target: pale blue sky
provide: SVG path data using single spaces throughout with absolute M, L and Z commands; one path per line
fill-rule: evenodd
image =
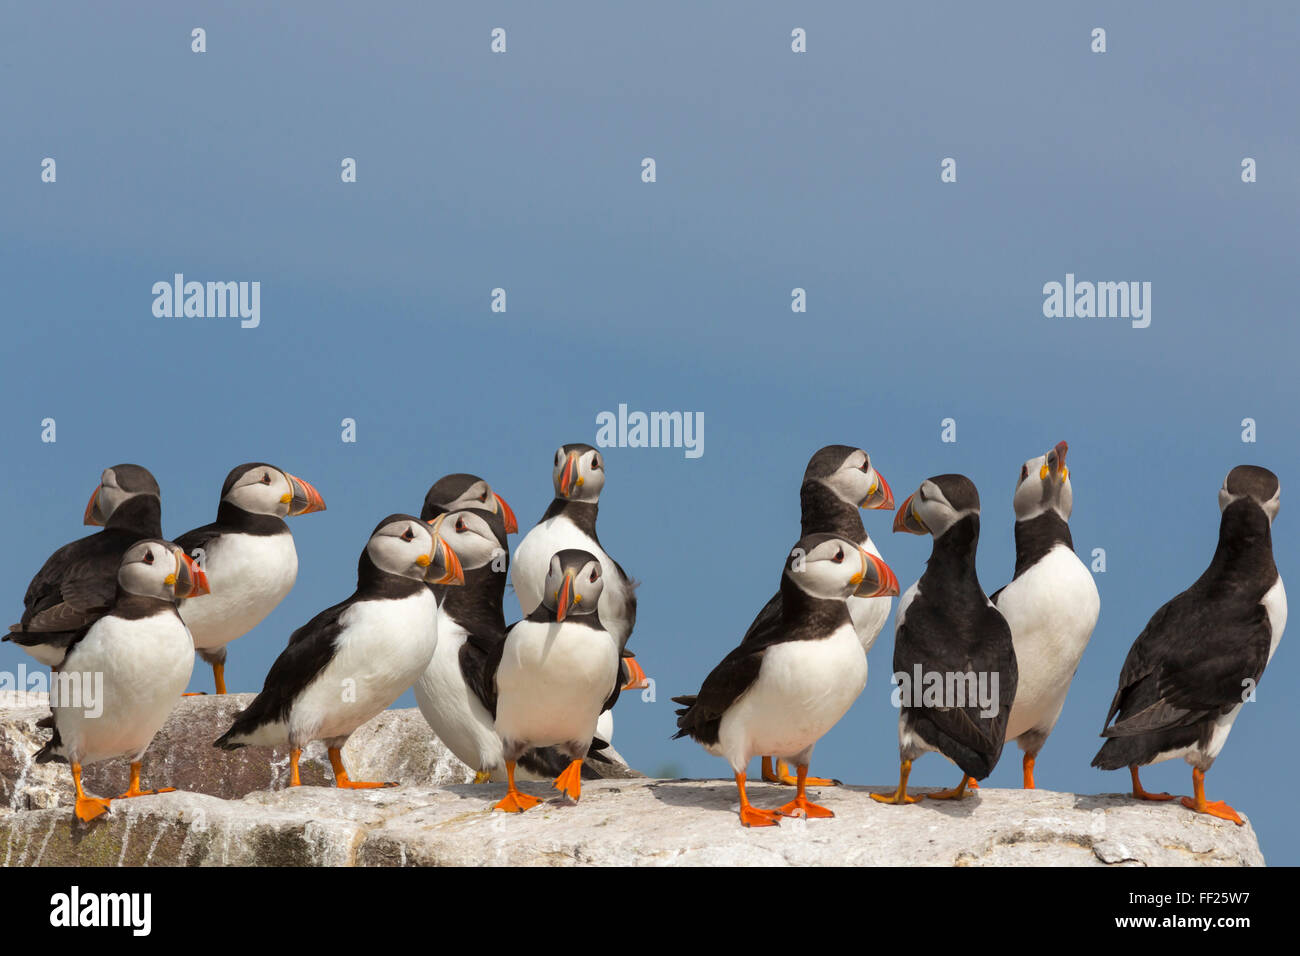
M 691 742 L 673 741 L 672 694 L 694 691 L 772 592 L 798 528 L 797 484 L 808 455 L 826 442 L 864 445 L 901 500 L 926 476 L 953 470 L 971 475 L 985 501 L 981 575 L 988 592 L 1007 582 L 1013 563 L 1011 492 L 1021 461 L 1069 440 L 1078 549 L 1106 548 L 1101 618 L 1057 729 L 1037 764 L 1040 786 L 1091 793 L 1125 790 L 1128 777 L 1089 768 L 1123 654 L 1152 613 L 1205 569 L 1217 535 L 1216 489 L 1233 464 L 1262 463 L 1281 475 L 1285 495 L 1274 547 L 1284 578 L 1298 567 L 1292 476 L 1298 474 L 1294 255 L 1300 228 L 1295 5 L 1127 4 L 860 6 L 667 2 L 622 10 L 603 4 L 384 5 L 140 4 L 9 8 L 0 31 L 0 248 L 7 312 L 0 437 L 10 451 L 0 501 L 9 540 L 0 561 L 13 620 L 29 577 L 56 546 L 81 535 L 80 514 L 103 466 L 135 460 L 159 477 L 169 535 L 211 520 L 224 474 L 239 461 L 268 459 L 314 482 L 330 510 L 293 521 L 302 566 L 296 589 L 262 626 L 230 647 L 230 686 L 254 691 L 292 629 L 349 592 L 364 537 L 384 514 L 418 509 L 429 483 L 452 470 L 485 475 L 531 527 L 550 500 L 550 459 L 560 442 L 593 440 L 602 409 L 703 411 L 706 453 L 694 461 L 673 450 L 609 449 L 601 540 L 643 586 L 633 647 L 657 683 L 658 703 L 619 705 L 617 744 L 638 768 L 717 777 L 728 769 Z M 1209 778 L 1208 793 L 1251 815 L 1270 863 L 1300 863 L 1289 797 L 1300 782 L 1287 742 L 1296 736 L 1296 653 L 1286 639 Z M 813 771 L 872 785 L 896 780 L 896 713 L 889 704 L 892 621 L 871 655 L 872 676 L 860 701 L 818 748 Z M 178 271 L 193 279 L 261 281 L 262 327 L 243 331 L 235 320 L 154 319 L 150 286 Z M 1151 281 L 1153 324 L 1043 318 L 1041 286 L 1070 272 L 1080 279 Z M 868 513 L 866 523 L 905 588 L 921 574 L 929 542 L 889 534 L 890 515 Z M 1189 768 L 1173 762 L 1148 771 L 1149 788 L 1188 792 Z M 955 783 L 953 767 L 933 756 L 917 764 L 917 784 Z M 991 785 L 1018 785 L 1019 753 L 1008 752 Z M 509 53 L 489 53 L 489 31 L 506 27 Z M 342 157 L 358 159 L 358 183 L 339 182 Z M 509 312 L 489 312 L 490 290 L 507 288 Z M 793 27 L 808 30 L 808 54 L 789 52 Z M 939 162 L 955 157 L 959 182 L 940 184 Z M 208 53 L 189 52 L 193 26 L 206 27 Z M 1107 28 L 1108 53 L 1089 52 L 1094 26 Z M 41 444 L 40 421 L 57 418 L 58 443 Z M 343 417 L 358 420 L 356 445 L 338 440 Z M 807 289 L 808 314 L 790 313 L 793 287 Z M 940 443 L 940 420 L 957 419 L 958 442 Z M 658 183 L 639 181 L 644 156 L 657 159 Z M 1256 159 L 1259 182 L 1242 184 L 1239 162 Z M 1241 443 L 1242 418 L 1258 421 L 1258 443 Z M 58 183 L 39 181 L 45 156 L 57 159 Z M 24 659 L 6 645 L 0 670 Z

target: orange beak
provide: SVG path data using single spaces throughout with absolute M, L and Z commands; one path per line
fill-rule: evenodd
M 98 496 L 102 488 L 102 484 L 97 486 L 90 498 L 84 513 L 83 524 L 91 526 L 103 526 L 105 522 L 100 517 L 98 511 Z
M 894 500 L 890 486 L 883 475 L 877 471 L 876 475 L 879 485 L 859 506 L 865 509 L 878 510 L 889 510 L 894 508 Z
M 868 552 L 862 551 L 865 561 L 873 567 L 877 583 L 876 590 L 867 592 L 855 592 L 855 596 L 868 597 L 893 596 L 900 594 L 899 583 L 895 574 L 889 566 L 879 557 Z
M 292 516 L 327 510 L 325 502 L 317 490 L 307 482 L 295 476 L 285 473 L 293 489 L 293 496 L 288 514 Z
M 621 660 L 628 673 L 628 680 L 620 689 L 624 691 L 649 688 L 649 678 L 634 657 L 625 657 Z
M 576 478 L 578 456 L 576 452 L 572 452 L 567 456 L 564 469 L 561 476 L 559 492 L 561 497 L 568 498 L 574 486 Z
M 572 601 L 573 587 L 573 573 L 570 572 L 565 575 L 557 600 L 556 611 L 556 616 L 557 622 L 563 622 L 567 614 Z
M 211 594 L 209 583 L 205 573 L 193 560 L 190 556 L 181 552 L 179 556 L 184 564 L 190 584 L 188 593 L 176 595 L 179 597 L 188 598 Z
M 444 576 L 435 582 L 437 584 L 459 586 L 464 584 L 464 573 L 462 564 L 454 551 L 439 534 L 437 540 L 446 570 Z
M 907 498 L 897 510 L 892 527 L 893 532 L 903 532 L 920 535 L 929 534 L 928 530 L 917 516 L 912 512 L 915 493 Z
M 513 511 L 502 496 L 494 493 L 496 500 L 501 511 L 506 533 L 513 534 L 518 532 L 518 526 L 516 517 Z

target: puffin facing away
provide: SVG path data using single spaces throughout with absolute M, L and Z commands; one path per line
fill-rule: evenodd
M 290 591 L 296 579 L 298 561 L 291 532 L 282 518 L 326 510 L 320 494 L 307 482 L 265 463 L 247 463 L 232 469 L 223 486 L 215 522 L 187 532 L 175 540 L 200 564 L 212 583 L 213 595 L 181 604 L 181 614 L 193 636 L 195 648 L 202 659 L 212 666 L 216 693 L 226 694 L 224 671 L 227 644 L 251 630 L 267 616 Z
M 104 614 L 78 632 L 53 670 L 58 676 L 51 702 L 53 737 L 35 756 L 36 763 L 58 760 L 70 762 L 76 796 L 75 815 L 86 822 L 108 811 L 111 800 L 86 795 L 81 784 L 81 766 L 125 755 L 131 760 L 129 788 L 117 800 L 165 791 L 140 789 L 141 758 L 187 684 L 193 667 L 193 644 L 176 608 L 177 600 L 207 593 L 207 583 L 203 573 L 178 545 L 158 539 L 146 539 L 131 546 L 120 561 L 115 598 Z
M 801 513 L 801 536 L 822 533 L 836 534 L 877 557 L 880 553 L 863 526 L 860 509 L 893 509 L 894 503 L 892 492 L 884 477 L 875 470 L 865 449 L 842 445 L 828 445 L 818 450 L 807 463 L 800 491 Z M 882 629 L 891 609 L 892 598 L 888 596 L 849 597 L 849 612 L 865 651 L 869 651 Z M 742 641 L 763 644 L 767 630 L 781 625 L 781 596 L 779 590 L 758 614 Z M 793 785 L 797 783 L 784 762 L 778 760 L 774 770 L 771 757 L 764 755 L 762 762 L 762 777 L 765 781 Z M 808 777 L 807 784 L 815 786 L 836 785 L 836 780 Z
M 288 645 L 271 667 L 262 691 L 214 744 L 229 751 L 247 745 L 290 748 L 291 787 L 301 785 L 298 766 L 302 750 L 311 740 L 324 739 L 339 788 L 351 789 L 396 785 L 349 780 L 340 752 L 351 733 L 383 711 L 413 684 L 430 662 L 436 642 L 436 601 L 427 584 L 461 584 L 465 577 L 454 551 L 424 522 L 410 515 L 394 514 L 378 523 L 359 559 L 357 589 L 348 599 L 323 611 L 291 635 Z
M 589 552 L 568 548 L 552 555 L 539 606 L 527 617 L 511 627 L 488 671 L 495 691 L 496 728 L 501 738 L 508 782 L 507 795 L 493 807 L 508 812 L 522 812 L 542 801 L 537 797 L 518 791 L 515 784 L 516 761 L 530 748 L 554 746 L 570 760 L 553 785 L 574 802 L 580 798 L 582 765 L 592 744 L 601 711 L 608 709 L 618 689 L 620 670 L 620 642 L 604 627 L 599 611 L 605 580 L 601 559 Z
M 780 586 L 780 621 L 765 630 L 761 640 L 749 636 L 707 676 L 698 694 L 672 698 L 685 707 L 678 711 L 678 738 L 689 735 L 711 753 L 729 760 L 740 796 L 740 822 L 745 826 L 771 826 L 782 816 L 831 817 L 833 813 L 806 800 L 807 771 L 814 745 L 845 714 L 866 685 L 867 669 L 865 653 L 846 604 L 848 597 L 887 597 L 898 593 L 897 578 L 883 560 L 848 540 L 832 534 L 811 534 L 800 539 L 786 560 Z M 795 800 L 774 811 L 755 809 L 747 800 L 745 768 L 754 755 L 773 754 L 796 763 L 798 791 Z
M 46 666 L 59 666 L 71 642 L 90 624 L 102 616 L 112 604 L 118 588 L 118 575 L 124 553 L 141 538 L 161 539 L 161 507 L 159 487 L 151 472 L 135 464 L 119 464 L 105 470 L 84 511 L 84 525 L 102 526 L 104 530 L 61 547 L 46 562 L 30 583 L 24 598 L 24 611 L 20 622 L 11 626 L 2 640 L 13 641 Z
M 1240 815 L 1224 801 L 1206 801 L 1203 779 L 1220 752 L 1246 699 L 1254 699 L 1252 694 L 1279 642 L 1288 616 L 1285 591 L 1272 555 L 1271 526 L 1280 508 L 1280 484 L 1275 474 L 1263 467 L 1244 465 L 1231 469 L 1218 494 L 1221 517 L 1218 545 L 1208 568 L 1193 585 L 1158 610 L 1130 648 L 1101 735 L 1107 738 L 1091 765 L 1107 770 L 1129 767 L 1136 799 L 1171 800 L 1170 794 L 1149 794 L 1140 785 L 1139 767 L 1180 756 L 1193 767 L 1194 796 L 1181 801 L 1192 810 L 1243 824 Z
M 1023 463 L 1014 496 L 1016 561 L 1013 580 L 990 598 L 1011 627 L 1019 678 L 1006 732 L 1006 742 L 1017 741 L 1023 752 L 1023 787 L 1034 789 L 1034 767 L 1037 756 L 1060 716 L 1069 687 L 1099 616 L 1100 598 L 1091 573 L 1074 552 L 1068 522 L 1072 509 L 1072 485 L 1065 458 L 1069 447 L 1063 440 L 1047 453 Z
M 900 598 L 896 619 L 894 667 L 901 705 L 899 723 L 900 781 L 894 794 L 871 794 L 876 801 L 892 804 L 915 803 L 919 798 L 906 793 L 912 761 L 927 751 L 937 751 L 959 766 L 964 775 L 958 787 L 929 795 L 937 799 L 962 799 L 969 784 L 990 774 L 1001 755 L 1011 707 L 1016 695 L 1018 670 L 1012 635 L 1006 620 L 988 599 L 980 585 L 976 571 L 980 504 L 975 485 L 964 475 L 948 474 L 930 478 L 898 508 L 893 531 L 933 536 L 932 552 L 922 577 Z

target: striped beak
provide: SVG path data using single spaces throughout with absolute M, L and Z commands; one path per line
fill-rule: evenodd
M 432 555 L 428 560 L 425 578 L 427 583 L 450 586 L 459 586 L 464 584 L 464 573 L 462 565 L 457 555 L 447 542 L 440 535 L 435 533 Z
M 173 592 L 178 599 L 190 598 L 210 594 L 210 588 L 206 574 L 183 550 L 176 548 L 175 553 L 177 560 L 177 570 L 173 584 Z
M 920 535 L 928 534 L 929 530 L 916 513 L 914 503 L 915 493 L 908 497 L 897 511 L 892 528 L 893 532 L 905 532 Z
M 894 596 L 900 594 L 899 583 L 893 571 L 881 558 L 859 548 L 863 566 L 863 570 L 854 593 L 855 597 L 871 597 Z
M 556 622 L 563 622 L 566 617 L 571 606 L 574 602 L 574 573 L 571 571 L 566 573 L 556 599 Z
M 561 497 L 568 498 L 575 489 L 581 486 L 582 480 L 579 474 L 579 456 L 577 452 L 570 452 L 567 457 L 563 471 L 560 478 L 559 493 Z
M 513 534 L 518 532 L 518 526 L 516 517 L 513 511 L 502 496 L 494 493 L 494 495 L 502 516 L 505 528 L 506 534 Z
M 318 491 L 307 482 L 295 476 L 285 473 L 293 492 L 289 505 L 288 515 L 293 516 L 326 510 L 326 505 Z
M 864 500 L 860 503 L 859 507 L 864 509 L 879 510 L 890 510 L 894 508 L 894 500 L 891 489 L 884 476 L 877 471 L 875 475 L 875 483 Z
M 99 503 L 99 496 L 103 486 L 98 484 L 90 498 L 84 513 L 83 524 L 90 526 L 104 526 L 107 521 L 100 510 Z

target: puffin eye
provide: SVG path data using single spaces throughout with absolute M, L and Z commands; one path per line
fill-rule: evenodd
M 844 552 L 842 548 L 839 548 L 832 560 L 836 563 L 841 563 L 844 559 Z
M 593 455 L 591 462 L 591 468 L 594 470 L 599 470 L 601 467 L 601 463 L 599 455 Z
M 863 462 L 859 469 L 864 473 L 868 472 L 870 469 L 870 462 L 869 458 L 865 458 Z
M 482 492 L 477 500 L 482 502 L 486 501 L 487 495 L 486 491 Z
M 270 480 L 269 474 L 264 472 L 264 473 L 261 479 L 261 483 L 268 485 L 271 483 L 271 478 Z
M 467 530 L 465 522 L 463 518 L 458 518 L 455 527 L 455 531 L 458 533 L 462 533 Z
M 146 565 L 152 565 L 154 562 L 154 556 L 152 550 L 146 552 L 143 560 Z
M 412 529 L 408 526 L 404 532 L 401 537 L 403 540 L 408 542 L 413 540 L 414 535 Z
M 598 579 L 599 575 L 599 570 L 594 567 L 589 578 L 589 582 L 594 582 Z
M 1028 470 L 1027 465 L 1022 465 L 1020 478 L 1023 482 L 1028 476 Z

